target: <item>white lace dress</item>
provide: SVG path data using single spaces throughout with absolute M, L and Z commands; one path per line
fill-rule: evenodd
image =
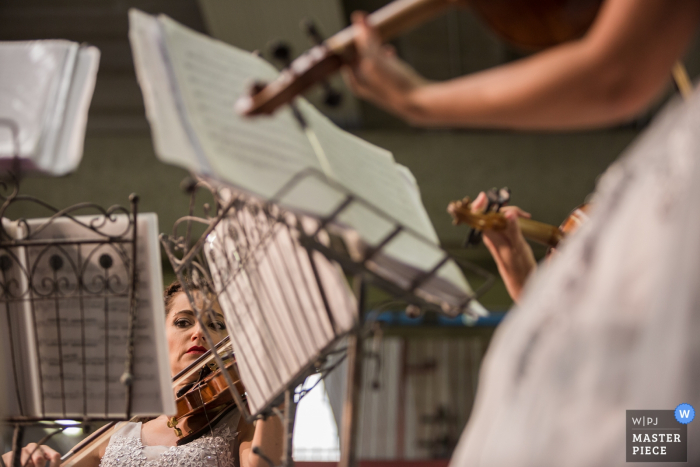
M 700 179 L 700 89 L 687 102 L 671 104 L 613 166 L 609 168 L 598 184 L 590 219 L 563 246 L 558 254 L 531 279 L 521 303 L 495 332 L 480 374 L 477 398 L 470 419 L 449 466 L 491 466 L 546 467 L 626 466 L 626 410 L 672 410 L 682 402 L 700 408 Z M 697 441 L 698 420 L 688 428 L 688 465 L 700 466 L 700 445 Z
M 237 409 L 215 426 L 212 432 L 182 446 L 145 446 L 141 439 L 141 433 L 142 423 L 136 423 L 128 422 L 117 432 L 112 437 L 101 461 L 100 467 L 210 467 L 238 467 L 238 455 L 236 451 L 238 446 L 236 428 L 241 415 Z

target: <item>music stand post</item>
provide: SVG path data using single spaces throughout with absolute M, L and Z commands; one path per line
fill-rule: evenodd
M 82 423 L 100 421 L 127 420 L 131 418 L 133 396 L 132 391 L 137 295 L 137 234 L 138 196 L 131 194 L 129 208 L 113 206 L 106 209 L 94 203 L 84 202 L 60 210 L 42 200 L 20 193 L 22 166 L 20 161 L 19 126 L 11 119 L 0 119 L 0 125 L 9 128 L 15 150 L 11 170 L 0 173 L 0 219 L 6 220 L 8 211 L 19 204 L 28 205 L 45 210 L 49 215 L 43 223 L 35 225 L 25 219 L 17 219 L 16 224 L 24 229 L 21 238 L 7 232 L 4 223 L 0 223 L 0 305 L 4 308 L 8 333 L 11 365 L 10 373 L 13 381 L 19 415 L 7 416 L 2 422 L 14 425 L 13 450 L 18 455 L 20 449 L 24 427 L 52 420 L 72 419 Z M 81 303 L 92 298 L 105 300 L 104 314 L 108 313 L 107 299 L 114 298 L 124 299 L 128 302 L 124 371 L 119 382 L 126 387 L 123 417 L 110 416 L 107 398 L 105 398 L 104 416 L 96 416 L 87 410 L 87 358 L 85 351 L 85 312 L 81 306 L 81 325 L 83 407 L 82 416 L 66 412 L 67 398 L 76 396 L 67 394 L 63 385 L 64 365 L 62 350 L 64 346 L 61 333 L 61 300 L 74 299 Z M 25 404 L 27 395 L 18 393 L 18 377 L 20 372 L 14 339 L 18 337 L 17 326 L 18 317 L 12 318 L 13 309 L 28 311 L 32 317 L 36 336 L 36 306 L 42 303 L 53 303 L 55 315 L 59 376 L 59 386 L 62 414 L 46 415 L 41 359 L 48 358 L 37 349 L 35 364 L 39 375 L 40 415 L 32 415 L 26 412 Z M 40 235 L 60 219 L 90 233 L 91 239 L 50 238 Z M 88 281 L 87 267 L 98 253 L 97 262 L 102 269 L 100 282 Z M 129 224 L 117 234 L 108 231 L 111 224 L 117 221 L 116 215 L 126 215 Z M 88 224 L 75 217 L 86 214 L 94 216 Z M 48 266 L 50 276 L 39 276 L 38 271 Z M 68 254 L 68 250 L 77 251 L 77 262 Z M 14 465 L 19 466 L 20 457 L 16 455 Z M 60 433 L 61 428 L 50 436 Z
M 324 174 L 312 169 L 302 171 L 294 177 L 269 201 L 262 201 L 255 196 L 237 192 L 226 185 L 208 178 L 193 176 L 184 186 L 190 197 L 189 213 L 176 221 L 170 235 L 161 234 L 161 242 L 205 333 L 205 338 L 211 341 L 204 322 L 221 290 L 216 290 L 204 249 L 208 236 L 214 232 L 223 219 L 248 210 L 264 218 L 268 224 L 293 231 L 298 242 L 307 251 L 314 272 L 315 286 L 323 292 L 323 287 L 313 259 L 313 251 L 320 252 L 329 259 L 338 263 L 353 279 L 358 311 L 358 323 L 350 333 L 348 346 L 349 374 L 342 431 L 341 466 L 349 467 L 355 464 L 354 453 L 357 410 L 361 380 L 362 340 L 363 322 L 366 315 L 366 290 L 368 286 L 376 286 L 390 294 L 392 299 L 427 310 L 453 313 L 465 310 L 470 301 L 488 289 L 493 281 L 493 276 L 473 265 L 453 257 L 430 241 L 411 231 L 361 198 L 349 193 L 341 186 L 327 179 Z M 403 288 L 380 274 L 369 264 L 399 232 L 407 233 L 441 251 L 444 255 L 432 269 L 416 278 L 408 288 Z M 356 202 L 373 211 L 396 227 L 373 248 L 368 248 L 362 260 L 352 259 L 347 251 L 321 239 L 327 237 L 332 226 L 340 223 L 340 216 Z M 343 193 L 344 199 L 330 215 L 316 219 L 316 229 L 310 233 L 305 230 L 295 214 L 283 207 L 284 197 L 302 182 L 309 179 L 319 180 Z M 483 277 L 484 283 L 474 295 L 456 305 L 447 305 L 430 301 L 416 291 L 436 274 L 440 267 L 452 259 Z M 285 400 L 285 465 L 292 466 L 291 445 L 296 404 L 294 388 L 319 369 L 311 364 L 306 366 L 286 384 L 284 391 L 256 413 L 251 414 L 230 377 L 226 376 L 231 394 L 248 422 L 274 413 L 274 407 Z M 244 274 L 256 249 L 268 248 L 266 235 L 271 229 L 254 238 L 237 238 L 236 242 L 247 247 L 239 259 L 235 274 Z M 204 217 L 196 214 L 198 191 L 205 191 L 213 200 L 213 204 L 203 203 Z M 334 352 L 334 346 L 343 335 L 339 335 L 317 355 L 316 360 L 324 360 Z M 203 233 L 198 236 L 192 234 L 195 224 L 204 227 Z M 221 196 L 222 188 L 234 194 L 228 198 Z M 223 367 L 223 359 L 216 354 L 217 363 Z M 329 314 L 328 303 L 324 295 L 324 304 Z M 208 293 L 196 294 L 197 289 Z M 276 273 L 283 274 L 290 272 L 282 270 Z M 298 220 L 290 223 L 289 218 Z

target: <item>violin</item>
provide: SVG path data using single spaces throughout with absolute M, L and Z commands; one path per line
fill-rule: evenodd
M 530 240 L 552 248 L 556 247 L 563 238 L 573 232 L 588 218 L 589 204 L 583 204 L 574 209 L 571 213 L 559 227 L 526 218 L 518 218 L 517 220 L 524 237 Z M 503 214 L 499 212 L 471 213 L 471 201 L 468 196 L 463 199 L 449 203 L 447 211 L 453 216 L 453 224 L 464 223 L 479 231 L 488 230 L 504 230 L 507 226 L 507 220 Z
M 237 406 L 226 380 L 225 373 L 229 375 L 239 394 L 245 395 L 245 389 L 241 382 L 236 366 L 235 358 L 224 360 L 224 368 L 220 368 L 213 362 L 202 366 L 198 377 L 195 382 L 186 385 L 178 391 L 176 401 L 176 414 L 170 418 L 167 423 L 168 427 L 173 429 L 178 437 L 177 446 L 181 445 L 199 437 L 207 429 Z M 185 436 L 183 429 L 187 432 Z
M 387 41 L 453 7 L 460 4 L 469 5 L 475 12 L 494 32 L 513 45 L 522 49 L 534 51 L 583 36 L 593 21 L 603 0 L 395 0 L 366 17 L 368 23 L 375 27 L 382 41 Z M 269 84 L 257 83 L 250 88 L 248 94 L 241 96 L 234 107 L 240 114 L 248 116 L 273 113 L 276 109 L 292 100 L 315 84 L 323 81 L 346 65 L 352 65 L 357 57 L 355 42 L 356 33 L 353 26 L 349 26 L 300 56 L 281 72 L 278 78 Z
M 234 358 L 224 359 L 225 369 L 219 369 L 213 361 L 215 357 L 213 351 L 209 350 L 185 369 L 173 377 L 173 389 L 179 388 L 176 399 L 176 414 L 168 420 L 168 427 L 173 428 L 178 438 L 177 445 L 182 445 L 198 437 L 236 406 L 229 388 L 223 371 L 227 372 L 240 394 L 246 394 L 236 368 Z M 118 429 L 117 422 L 111 422 L 96 431 L 61 458 L 61 467 L 80 467 L 91 464 L 91 457 L 101 448 L 106 446 L 114 432 Z M 230 338 L 226 337 L 213 349 L 220 354 L 228 354 L 231 348 Z M 140 420 L 139 416 L 131 418 L 132 423 Z M 187 383 L 195 376 L 195 381 Z

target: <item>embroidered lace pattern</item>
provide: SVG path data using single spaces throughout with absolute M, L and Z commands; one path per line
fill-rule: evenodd
M 149 461 L 143 451 L 144 447 L 139 437 L 114 435 L 100 463 L 100 467 L 234 467 L 233 455 L 231 451 L 231 442 L 234 438 L 228 426 L 214 428 L 213 434 L 204 436 L 182 446 L 170 447 L 156 459 Z

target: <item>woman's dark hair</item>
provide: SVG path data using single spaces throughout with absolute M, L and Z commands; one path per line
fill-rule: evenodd
M 164 296 L 165 312 L 166 316 L 169 314 L 175 295 L 180 292 L 184 292 L 182 285 L 179 280 L 176 280 L 167 286 L 164 292 Z
M 175 280 L 165 288 L 164 295 L 165 312 L 166 316 L 169 314 L 175 295 L 181 292 L 185 292 L 179 280 Z M 201 290 L 199 286 L 195 285 L 188 281 L 188 288 L 190 291 L 194 291 Z

